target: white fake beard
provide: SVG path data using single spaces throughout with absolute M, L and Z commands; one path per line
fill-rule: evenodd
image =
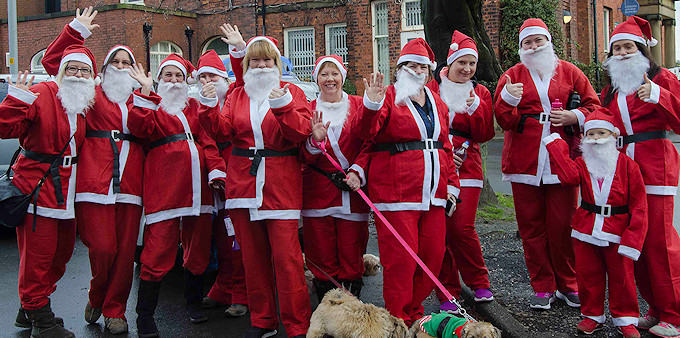
M 582 140 L 580 147 L 582 152 L 582 156 L 590 173 L 596 178 L 601 178 L 612 177 L 615 172 L 616 166 L 620 152 L 616 148 L 616 139 L 612 136 L 596 140 L 585 137 Z
M 396 72 L 396 81 L 394 85 L 395 91 L 395 104 L 402 106 L 407 104 L 405 103 L 413 97 L 419 95 L 425 84 L 428 75 L 424 73 L 418 75 L 410 68 L 403 66 Z
M 105 70 L 102 82 L 101 87 L 107 98 L 113 102 L 123 102 L 127 101 L 134 91 L 136 82 L 130 75 L 130 69 L 119 69 L 110 64 L 109 64 Z
M 188 86 L 186 82 L 177 83 L 165 82 L 161 79 L 159 81 L 157 90 L 158 94 L 161 98 L 160 107 L 167 113 L 174 116 L 182 112 L 188 102 Z
M 255 100 L 255 102 L 260 102 L 269 97 L 269 96 L 273 88 L 279 88 L 280 84 L 280 73 L 278 68 L 275 67 L 271 68 L 249 68 L 244 75 L 244 89 L 251 100 Z
M 95 82 L 93 78 L 78 78 L 75 76 L 64 76 L 61 80 L 57 94 L 57 96 L 60 100 L 63 108 L 65 109 L 67 114 L 75 116 L 77 114 L 85 115 L 87 109 L 93 105 L 95 96 Z
M 470 93 L 474 88 L 472 81 L 468 81 L 464 83 L 459 83 L 451 81 L 448 77 L 442 77 L 442 81 L 439 87 L 440 92 L 440 96 L 447 105 L 449 109 L 450 113 L 455 113 L 466 112 L 468 107 L 466 100 L 470 97 Z
M 644 81 L 644 74 L 649 70 L 650 66 L 649 60 L 639 51 L 633 54 L 614 56 L 609 57 L 603 64 L 609 75 L 613 89 L 627 96 L 635 92 Z
M 547 41 L 545 45 L 539 47 L 535 50 L 530 49 L 526 50 L 520 48 L 518 53 L 521 61 L 529 70 L 537 72 L 539 76 L 543 79 L 547 76 L 552 79 L 553 74 L 559 63 L 559 59 L 555 53 L 551 42 Z
M 226 95 L 229 88 L 229 84 L 225 78 L 221 78 L 216 82 L 212 82 L 214 85 L 216 89 L 216 93 L 218 100 L 220 108 L 223 107 L 224 104 L 226 100 Z M 203 83 L 199 82 L 198 81 L 199 91 L 202 91 L 203 87 Z
M 346 121 L 347 117 L 349 113 L 349 100 L 347 94 L 343 93 L 341 100 L 337 102 L 332 103 L 321 101 L 320 97 L 316 102 L 316 110 L 317 110 L 323 113 L 323 119 L 324 123 L 330 122 L 332 127 L 339 126 L 343 126 Z

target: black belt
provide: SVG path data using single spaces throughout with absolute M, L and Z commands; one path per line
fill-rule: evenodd
M 472 139 L 472 137 L 470 133 L 465 132 L 452 128 L 449 129 L 449 134 L 455 136 L 463 137 L 464 138 L 470 140 Z
M 400 143 L 381 143 L 377 144 L 375 150 L 373 150 L 377 152 L 382 151 L 389 151 L 391 155 L 402 152 L 410 150 L 426 150 L 443 149 L 443 142 L 439 141 L 435 141 L 430 139 L 425 141 L 416 141 Z
M 655 139 L 667 139 L 667 131 L 663 130 L 661 131 L 653 131 L 638 133 L 632 135 L 620 136 L 617 139 L 617 148 L 622 148 L 626 145 L 632 143 L 640 142 Z
M 219 151 L 221 151 L 225 149 L 231 145 L 231 142 L 227 141 L 228 142 L 222 142 L 216 143 L 216 145 Z
M 116 142 L 124 140 L 131 142 L 139 143 L 139 139 L 136 137 L 130 134 L 121 133 L 119 130 L 103 131 L 97 130 L 87 130 L 86 133 L 86 137 L 103 138 L 109 138 L 114 157 L 112 178 L 113 182 L 113 193 L 120 193 L 120 166 L 119 151 Z
M 232 155 L 241 157 L 245 157 L 252 158 L 252 163 L 249 171 L 249 175 L 256 176 L 261 161 L 263 157 L 276 157 L 297 156 L 299 151 L 295 148 L 283 151 L 279 151 L 270 149 L 252 149 L 236 148 L 236 147 L 232 149 Z
M 524 127 L 527 119 L 529 118 L 533 118 L 539 121 L 540 121 L 540 114 L 523 114 L 520 116 L 520 120 L 517 126 L 517 128 L 516 132 L 519 133 L 523 133 Z
M 194 135 L 191 133 L 179 133 L 181 134 L 176 134 L 165 137 L 151 143 L 150 145 L 151 149 L 170 143 L 185 140 L 194 141 Z
M 437 329 L 437 333 L 436 337 L 443 337 L 444 332 L 449 321 L 450 321 L 451 317 L 449 316 L 450 317 L 445 317 L 440 323 Z
M 49 168 L 55 190 L 55 194 L 58 205 L 63 205 L 64 201 L 60 179 L 59 166 L 66 168 L 78 162 L 78 156 L 61 156 L 35 152 L 22 148 L 21 153 L 27 158 L 38 162 L 51 164 L 50 168 Z M 57 159 L 61 159 L 61 161 L 56 161 Z
M 600 214 L 605 217 L 609 217 L 612 215 L 623 214 L 627 214 L 629 211 L 627 205 L 619 206 L 604 205 L 604 206 L 595 205 L 584 201 L 581 201 L 580 207 L 585 210 L 596 214 Z

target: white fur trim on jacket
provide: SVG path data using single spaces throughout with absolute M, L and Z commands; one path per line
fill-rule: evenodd
M 133 95 L 133 104 L 138 107 L 143 108 L 154 110 L 158 110 L 158 105 L 157 105 L 151 101 L 137 95 Z
M 619 244 L 618 253 L 635 261 L 639 261 L 638 260 L 641 253 L 639 250 L 626 246 L 620 245 Z
M 349 168 L 350 171 L 352 171 L 356 172 L 359 177 L 361 181 L 361 187 L 365 186 L 366 184 L 365 172 L 363 168 L 356 164 L 352 164 Z
M 501 98 L 508 104 L 514 107 L 515 107 L 520 103 L 521 99 L 521 97 L 516 97 L 509 93 L 507 89 L 507 85 L 506 84 L 501 92 Z
M 92 34 L 91 31 L 76 19 L 74 18 L 69 24 L 69 26 L 75 30 L 80 33 L 80 34 L 83 39 L 86 39 Z
M 475 92 L 474 96 L 475 98 L 473 102 L 467 109 L 467 114 L 471 116 L 472 116 L 479 106 L 481 102 L 481 101 L 478 95 Z
M 237 50 L 235 46 L 231 45 L 229 45 L 229 51 L 230 55 L 237 59 L 244 58 L 246 53 L 246 49 L 241 50 Z M 233 64 L 232 67 L 233 69 Z
M 379 102 L 374 102 L 369 99 L 366 93 L 365 92 L 363 99 L 363 105 L 368 109 L 373 111 L 377 111 L 381 109 L 384 103 L 385 97 Z
M 651 89 L 650 98 L 644 100 L 644 102 L 648 103 L 657 104 L 659 103 L 660 95 L 660 88 L 656 83 L 652 82 L 651 83 Z
M 583 112 L 578 109 L 573 109 L 569 111 L 573 112 L 577 117 L 578 121 L 578 125 L 582 128 L 583 128 L 585 121 L 585 116 Z
M 210 98 L 203 96 L 202 92 L 199 91 L 199 103 L 205 106 L 211 107 L 215 107 L 218 103 L 219 101 L 217 97 L 211 98 Z
M 646 193 L 649 195 L 675 196 L 678 188 L 675 186 L 669 186 L 649 185 L 645 185 Z
M 312 142 L 312 136 L 310 135 L 305 143 L 305 147 L 308 152 L 313 155 L 317 155 L 322 153 L 322 150 L 321 150 L 315 146 L 314 145 Z
M 226 178 L 226 173 L 222 171 L 217 169 L 213 169 L 208 175 L 208 182 L 209 182 L 217 178 Z
M 547 145 L 548 144 L 558 139 L 561 139 L 561 136 L 557 133 L 553 133 L 548 136 L 542 139 L 542 142 Z
M 269 99 L 269 102 L 270 108 L 275 109 L 284 107 L 292 102 L 293 98 L 291 92 L 288 90 L 284 95 L 278 98 L 273 99 Z
M 17 87 L 10 85 L 8 88 L 8 96 L 11 96 L 29 105 L 32 105 L 37 98 L 37 96 L 33 93 L 29 91 L 26 91 Z

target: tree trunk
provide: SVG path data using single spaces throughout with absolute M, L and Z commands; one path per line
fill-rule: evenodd
M 423 10 L 423 19 L 426 38 L 434 52 L 438 65 L 445 65 L 453 32 L 457 30 L 469 36 L 476 42 L 479 56 L 475 79 L 485 85 L 493 93 L 495 89 L 495 84 L 503 73 L 486 31 L 482 15 L 483 0 L 421 0 L 421 6 Z M 497 204 L 498 200 L 491 186 L 486 178 L 486 146 L 482 144 L 482 158 L 485 175 L 484 184 L 480 198 L 479 204 Z

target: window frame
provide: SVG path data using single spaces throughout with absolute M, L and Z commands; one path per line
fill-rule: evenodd
M 608 53 L 610 49 L 610 32 L 611 26 L 610 22 L 612 19 L 613 10 L 611 8 L 604 6 L 603 9 L 603 27 L 604 43 L 605 41 L 604 48 L 604 52 Z
M 31 73 L 38 73 L 47 74 L 47 73 L 44 67 L 41 63 L 42 58 L 43 58 L 46 51 L 46 49 L 42 49 L 36 53 L 31 57 L 30 67 L 31 69 Z M 36 59 L 40 54 L 40 58 L 41 59 L 37 60 Z
M 163 40 L 156 43 L 150 46 L 149 50 L 150 62 L 153 63 L 153 59 L 157 56 L 162 55 L 158 62 L 159 67 L 164 58 L 173 53 L 176 53 L 183 57 L 183 51 L 181 47 L 175 43 L 171 41 L 167 40 Z M 170 48 L 170 52 L 165 52 L 153 51 L 154 47 L 160 45 L 161 43 L 165 43 L 169 44 Z M 153 65 L 149 65 L 150 70 L 154 76 L 158 73 L 159 69 L 153 69 Z M 178 51 L 173 51 L 171 47 L 175 47 Z
M 386 1 L 375 1 L 371 2 L 371 15 L 372 37 L 373 66 L 373 71 L 380 71 L 379 66 L 378 39 L 383 38 L 387 38 L 387 42 L 388 56 L 389 54 L 389 7 L 388 9 L 389 2 L 385 0 Z M 377 35 L 377 11 L 376 9 L 378 4 L 385 4 L 386 8 L 387 18 L 387 28 L 386 30 L 387 34 L 383 35 Z M 389 64 L 389 55 L 388 57 L 388 65 L 386 74 L 384 74 L 384 84 L 388 85 L 391 81 L 390 73 L 391 68 Z
M 401 4 L 401 25 L 402 31 L 413 31 L 424 30 L 424 23 L 422 19 L 422 6 L 421 9 L 421 24 L 419 25 L 415 25 L 411 26 L 407 25 L 406 9 L 406 5 L 407 3 L 416 2 L 420 4 L 420 0 L 403 0 Z
M 330 30 L 334 28 L 344 27 L 345 29 L 345 46 L 347 49 L 347 23 L 345 22 L 340 22 L 342 23 L 337 23 L 329 24 L 325 25 L 325 37 L 324 35 L 325 43 L 326 55 L 337 54 L 330 50 Z M 348 53 L 346 53 L 344 60 L 343 58 L 343 63 L 344 63 L 346 67 L 348 63 L 347 59 Z M 342 55 L 338 55 L 341 56 L 342 58 Z
M 311 67 L 313 73 L 314 64 L 316 60 L 316 31 L 314 26 L 299 26 L 295 27 L 285 28 L 283 32 L 284 34 L 284 55 L 292 64 L 295 71 L 295 75 L 303 81 L 307 80 L 311 81 L 312 77 L 312 74 L 309 75 L 309 79 L 300 78 L 299 67 Z M 291 51 L 291 47 L 289 41 L 289 36 L 291 32 L 303 31 L 310 30 L 312 31 L 311 37 L 312 35 L 313 56 L 310 64 L 300 65 L 296 65 L 293 60 L 290 56 Z

